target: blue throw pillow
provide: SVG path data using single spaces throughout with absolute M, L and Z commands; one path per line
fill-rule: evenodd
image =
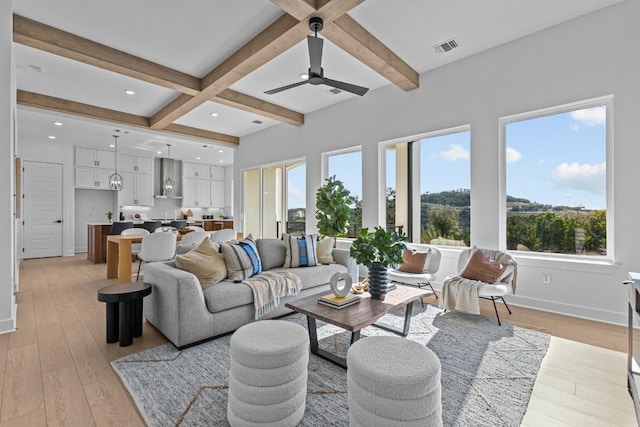
M 283 266 L 285 268 L 306 267 L 318 265 L 316 246 L 318 235 L 316 234 L 298 236 L 294 236 L 283 233 L 283 239 L 286 249 L 285 262 Z
M 261 261 L 254 241 L 251 234 L 242 240 L 237 242 L 224 242 L 220 245 L 227 269 L 227 278 L 236 282 L 238 282 L 257 274 L 262 271 Z

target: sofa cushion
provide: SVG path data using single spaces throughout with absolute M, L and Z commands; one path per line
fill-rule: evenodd
M 332 253 L 334 242 L 334 237 L 327 237 L 320 239 L 317 243 L 317 254 L 318 262 L 324 264 L 330 264 L 335 263 Z
M 283 233 L 283 239 L 286 250 L 285 261 L 283 266 L 288 268 L 303 267 L 309 267 L 317 265 L 316 243 L 318 235 L 316 234 L 298 236 L 294 236 Z
M 204 289 L 219 282 L 227 277 L 227 269 L 222 255 L 218 253 L 218 248 L 207 238 L 202 241 L 196 248 L 183 255 L 176 255 L 175 262 L 176 267 L 194 274 L 198 279 L 202 288 Z
M 259 273 L 262 270 L 260 258 L 254 241 L 251 234 L 244 239 L 238 242 L 223 242 L 221 246 L 222 252 L 227 269 L 227 278 L 234 281 L 240 281 Z
M 283 240 L 272 238 L 262 238 L 256 240 L 256 244 L 258 252 L 262 265 L 262 270 L 269 270 L 273 268 L 279 268 L 283 266 L 285 261 L 285 252 L 286 254 L 285 244 Z

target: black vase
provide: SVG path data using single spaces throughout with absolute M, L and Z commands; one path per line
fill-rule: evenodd
M 387 292 L 388 279 L 387 274 L 387 268 L 383 264 L 374 262 L 369 269 L 369 291 L 371 298 L 380 300 L 384 300 Z

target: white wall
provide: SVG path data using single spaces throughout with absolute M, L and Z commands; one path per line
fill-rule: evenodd
M 612 161 L 614 185 L 613 198 L 614 212 L 608 212 L 615 225 L 614 235 L 607 238 L 616 247 L 614 264 L 592 264 L 519 257 L 518 295 L 510 300 L 514 303 L 612 322 L 626 323 L 626 289 L 621 284 L 629 271 L 640 271 L 640 255 L 636 249 L 640 240 L 640 227 L 636 218 L 640 208 L 640 198 L 635 186 L 640 156 L 640 58 L 638 54 L 640 2 L 627 1 L 420 75 L 420 89 L 405 92 L 394 86 L 388 86 L 306 116 L 304 127 L 280 125 L 241 139 L 235 158 L 234 182 L 240 183 L 241 169 L 288 158 L 307 157 L 307 230 L 314 231 L 314 194 L 321 182 L 321 153 L 362 144 L 364 164 L 374 166 L 363 168 L 363 222 L 365 227 L 382 224 L 383 218 L 378 218 L 378 142 L 467 124 L 471 126 L 471 229 L 472 243 L 483 247 L 499 247 L 501 201 L 498 190 L 500 178 L 498 121 L 500 117 L 612 94 L 614 98 L 614 125 L 615 138 Z M 438 280 L 455 271 L 457 251 L 445 250 Z M 544 272 L 552 273 L 552 285 L 541 285 L 541 277 Z M 235 200 L 241 200 L 240 185 L 235 185 Z M 240 218 L 240 205 L 236 203 L 234 218 Z
M 15 169 L 14 165 L 15 143 L 15 134 L 14 121 L 16 104 L 15 91 L 14 61 L 12 43 L 12 20 L 13 0 L 0 2 L 0 158 L 4 166 L 0 167 L 0 211 L 5 219 L 0 221 L 0 235 L 4 236 L 3 243 L 0 247 L 0 334 L 15 330 L 15 315 L 16 311 L 15 298 L 13 294 L 16 276 L 15 247 L 15 205 L 14 201 Z
M 109 211 L 114 212 L 115 198 L 115 191 L 83 189 L 75 189 L 74 202 L 75 200 L 74 213 L 75 222 L 74 227 L 74 250 L 76 253 L 81 252 L 87 252 L 88 248 L 87 246 L 88 242 L 87 238 L 88 232 L 88 228 L 87 223 L 109 223 L 106 214 Z M 114 221 L 118 221 L 117 212 L 114 217 Z

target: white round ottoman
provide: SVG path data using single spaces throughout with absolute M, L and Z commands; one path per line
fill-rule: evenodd
M 347 356 L 347 368 L 349 419 L 351 427 L 383 426 L 387 427 L 400 426 L 414 426 L 418 427 L 435 426 L 442 426 L 441 387 L 441 368 L 439 358 L 429 349 L 423 345 L 403 338 L 390 336 L 377 336 L 359 340 L 349 348 Z
M 230 426 L 296 426 L 301 420 L 305 411 L 307 388 L 307 371 L 309 356 L 309 340 L 307 330 L 303 327 L 287 321 L 275 320 L 264 320 L 248 324 L 238 329 L 231 337 L 230 351 L 231 359 L 229 377 L 227 416 Z

